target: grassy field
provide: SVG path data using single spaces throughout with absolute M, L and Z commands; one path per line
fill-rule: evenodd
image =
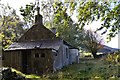
M 120 73 L 119 74 L 118 69 L 119 65 L 112 63 L 112 64 L 108 62 L 101 59 L 81 59 L 79 64 L 74 64 L 67 67 L 63 69 L 56 73 L 49 75 L 49 78 L 53 80 L 54 78 L 54 80 L 62 78 L 60 79 L 63 80 L 63 79 L 66 80 L 120 80 L 120 78 L 118 78 L 118 77 Z

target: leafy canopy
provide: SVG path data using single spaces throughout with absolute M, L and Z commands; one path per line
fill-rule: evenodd
M 23 33 L 24 32 L 23 27 L 22 29 L 23 24 L 20 20 L 19 16 L 18 16 L 13 8 L 8 5 L 6 5 L 0 4 L 0 9 L 1 11 L 0 18 L 1 16 L 0 21 L 0 40 L 2 43 L 1 42 L 3 49 L 4 49 L 8 47 L 12 42 L 13 41 L 17 40 Z

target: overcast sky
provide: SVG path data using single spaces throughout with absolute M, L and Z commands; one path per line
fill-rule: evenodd
M 25 5 L 30 3 L 30 2 L 34 3 L 36 1 L 34 0 L 1 0 L 1 3 L 5 4 L 9 3 L 8 4 L 15 9 L 18 15 L 20 15 L 19 9 L 22 5 L 24 8 Z M 114 48 L 118 48 L 118 36 L 116 36 L 116 37 L 112 39 L 109 43 L 105 43 L 106 45 Z M 94 28 L 95 30 L 95 28 L 100 26 L 100 23 L 99 25 L 100 22 L 95 22 L 91 24 L 93 30 Z M 41 1 L 43 0 L 39 0 Z M 105 39 L 105 36 L 104 37 Z

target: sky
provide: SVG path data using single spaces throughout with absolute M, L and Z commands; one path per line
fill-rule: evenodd
M 20 15 L 19 9 L 21 6 L 25 7 L 25 5 L 30 3 L 31 2 L 36 3 L 34 2 L 38 0 L 1 0 L 1 3 L 6 4 L 8 4 L 15 9 L 18 15 Z M 112 39 L 108 44 L 106 41 L 106 35 L 103 36 L 103 37 L 105 41 L 105 45 L 106 45 L 113 48 L 118 48 L 118 34 L 116 37 L 112 38 Z M 94 30 L 99 27 L 100 27 L 100 23 L 102 22 L 99 21 L 95 22 L 97 21 L 94 22 L 88 26 L 93 26 L 91 27 L 86 26 L 87 29 L 91 29 Z M 43 0 L 39 0 L 41 1 Z

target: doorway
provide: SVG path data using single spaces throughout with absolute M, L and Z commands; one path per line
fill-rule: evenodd
M 27 68 L 28 70 L 28 55 L 32 52 L 29 50 L 25 50 L 23 51 L 22 52 L 22 57 L 21 55 L 22 59 L 22 72 L 26 74 L 28 73 Z

